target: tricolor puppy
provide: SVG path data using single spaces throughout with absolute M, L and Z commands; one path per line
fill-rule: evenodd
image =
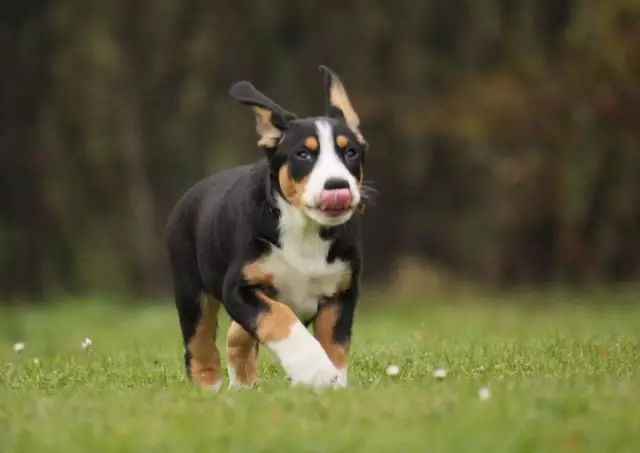
M 254 110 L 260 147 L 267 158 L 256 163 L 226 170 L 203 179 L 190 189 L 173 209 L 167 227 L 167 239 L 175 290 L 175 298 L 185 349 L 186 374 L 196 385 L 219 389 L 222 384 L 219 352 L 216 346 L 217 315 L 221 303 L 232 321 L 227 337 L 229 387 L 251 387 L 257 383 L 257 356 L 259 344 L 271 350 L 293 383 L 315 387 L 346 386 L 348 354 L 361 270 L 359 227 L 363 167 L 367 145 L 359 129 L 359 119 L 339 78 L 327 67 L 319 66 L 326 80 L 327 116 L 300 118 L 285 110 L 245 81 L 234 84 L 229 91 L 232 97 Z

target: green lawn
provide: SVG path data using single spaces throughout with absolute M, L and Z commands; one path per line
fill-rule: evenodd
M 640 306 L 585 308 L 553 303 L 537 310 L 494 305 L 423 304 L 419 310 L 406 310 L 401 302 L 386 299 L 387 312 L 360 312 L 357 317 L 348 390 L 318 392 L 289 387 L 267 351 L 261 353 L 262 388 L 258 391 L 208 393 L 191 388 L 182 375 L 182 354 L 177 321 L 171 305 L 131 309 L 88 303 L 24 312 L 0 311 L 0 452 L 243 452 L 549 452 L 636 452 L 640 447 Z M 397 365 L 401 372 L 395 377 L 386 375 L 387 365 Z M 432 374 L 440 367 L 448 372 L 444 379 L 438 380 Z M 87 335 L 94 341 L 85 351 L 79 345 Z M 479 389 L 490 388 L 491 398 L 479 399 Z M 17 354 L 11 347 L 16 342 L 25 342 L 25 349 Z

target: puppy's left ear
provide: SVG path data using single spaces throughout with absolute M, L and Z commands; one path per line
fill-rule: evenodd
M 283 135 L 288 126 L 289 122 L 296 118 L 296 115 L 284 109 L 272 100 L 259 91 L 249 81 L 241 81 L 234 84 L 230 89 L 230 95 L 241 103 L 252 107 L 256 115 L 256 129 L 260 137 L 258 146 L 265 148 L 273 148 L 277 146 L 278 141 Z
M 360 120 L 351 103 L 342 82 L 336 73 L 326 66 L 320 64 L 319 71 L 324 74 L 324 79 L 326 95 L 326 103 L 327 115 L 330 117 L 343 119 L 356 136 L 361 144 L 367 145 L 359 129 Z

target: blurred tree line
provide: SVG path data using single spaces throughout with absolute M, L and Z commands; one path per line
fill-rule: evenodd
M 246 78 L 286 107 L 302 115 L 322 112 L 322 85 L 317 64 L 328 64 L 342 76 L 363 123 L 363 131 L 372 146 L 366 177 L 380 193 L 376 205 L 365 212 L 366 279 L 385 281 L 406 256 L 425 260 L 458 276 L 504 285 L 558 281 L 578 283 L 624 281 L 640 276 L 640 9 L 638 0 L 414 0 L 394 3 L 377 0 L 272 1 L 74 0 L 1 1 L 0 7 L 0 298 L 25 297 L 33 300 L 60 292 L 116 291 L 142 295 L 164 294 L 170 288 L 162 232 L 169 210 L 187 188 L 207 173 L 256 159 L 253 117 L 226 95 L 231 82 Z

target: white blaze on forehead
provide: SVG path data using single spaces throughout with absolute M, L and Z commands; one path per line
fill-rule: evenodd
M 358 189 L 356 178 L 351 174 L 345 165 L 338 156 L 338 152 L 335 146 L 333 128 L 326 120 L 317 120 L 315 123 L 319 144 L 319 153 L 318 158 L 311 172 L 303 195 L 303 199 L 307 205 L 316 206 L 318 203 L 326 181 L 333 178 L 347 180 L 353 197 L 354 204 L 358 204 L 360 195 Z

